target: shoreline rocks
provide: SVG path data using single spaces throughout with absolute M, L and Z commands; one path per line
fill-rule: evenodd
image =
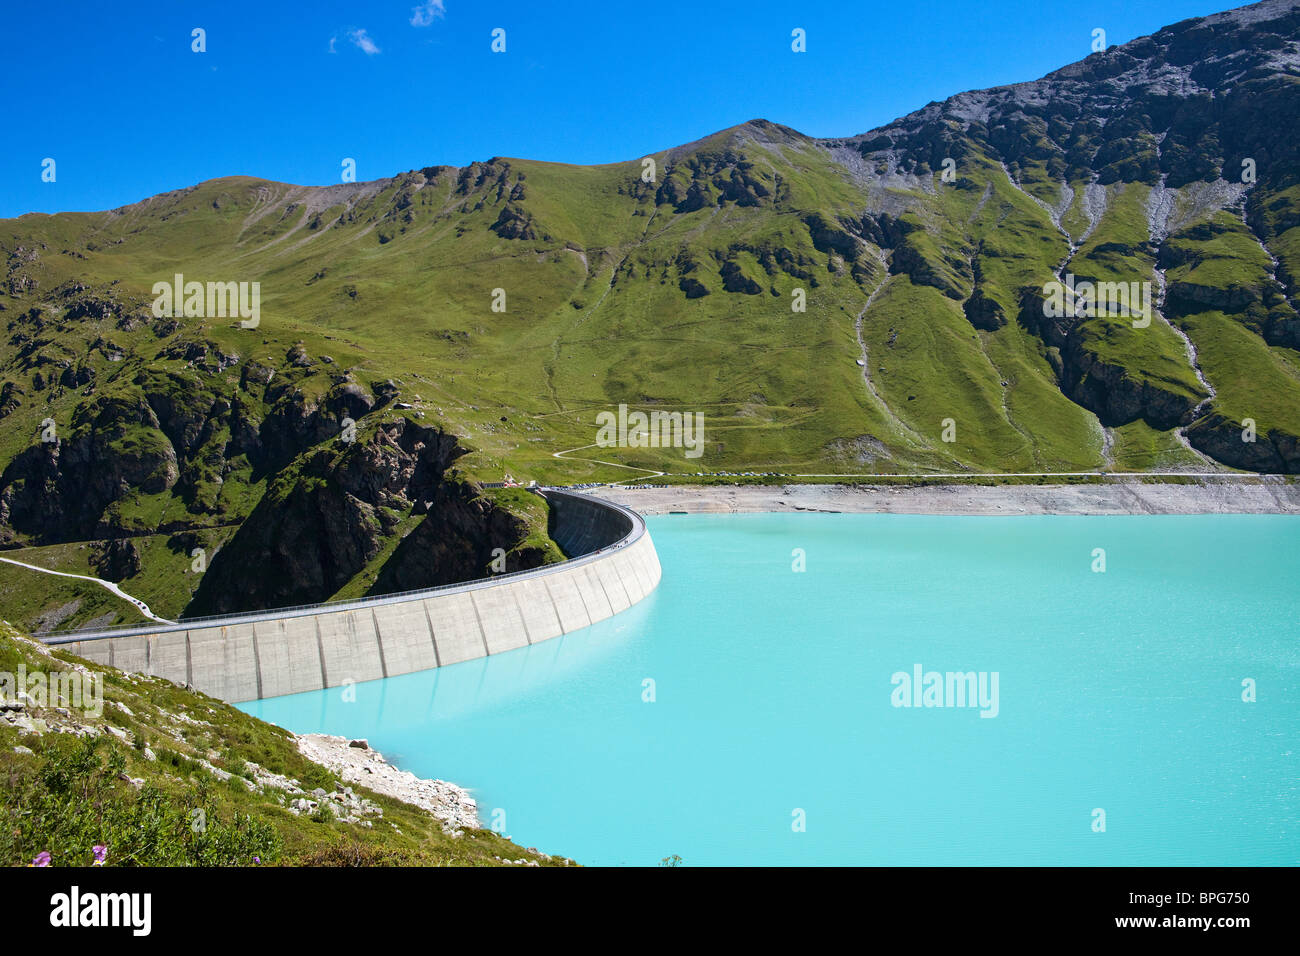
M 445 781 L 425 779 L 393 766 L 377 751 L 370 749 L 366 741 L 321 734 L 294 735 L 299 752 L 309 759 L 328 768 L 346 782 L 363 786 L 371 790 L 423 809 L 442 821 L 448 832 L 480 828 L 476 802 L 466 789 Z

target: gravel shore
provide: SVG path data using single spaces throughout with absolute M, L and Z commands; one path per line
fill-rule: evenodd
M 882 513 L 949 515 L 1061 514 L 1066 515 L 1139 514 L 1295 514 L 1300 513 L 1300 485 L 1276 478 L 1200 478 L 1194 483 L 1148 482 L 1115 479 L 1100 483 L 1056 484 L 919 484 L 883 483 L 866 485 L 674 486 L 655 488 L 600 487 L 590 492 L 649 516 L 677 512 L 698 513 L 813 512 Z
M 298 749 L 307 758 L 332 770 L 348 783 L 362 785 L 370 790 L 425 809 L 443 822 L 446 829 L 479 828 L 476 802 L 467 790 L 445 781 L 424 779 L 390 765 L 380 753 L 369 748 L 365 741 L 350 742 L 347 738 L 320 734 L 308 734 L 296 736 Z

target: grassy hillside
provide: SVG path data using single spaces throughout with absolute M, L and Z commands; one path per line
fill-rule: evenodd
M 158 679 L 129 675 L 46 648 L 0 622 L 0 673 L 79 673 L 103 679 L 102 716 L 86 712 L 68 698 L 21 705 L 9 696 L 0 715 L 0 864 L 25 865 L 48 852 L 50 865 L 87 866 L 94 862 L 94 846 L 106 847 L 104 866 L 432 865 L 436 866 L 558 865 L 570 862 L 521 848 L 488 830 L 449 828 L 427 811 L 357 786 L 345 786 L 333 772 L 301 755 L 288 732 L 258 720 L 222 702 Z
M 38 251 L 23 272 L 39 290 L 5 304 L 9 313 L 72 281 L 111 290 L 117 301 L 105 318 L 42 328 L 7 365 L 20 404 L 7 416 L 9 455 L 30 444 L 45 417 L 72 428 L 87 388 L 33 386 L 31 373 L 66 362 L 96 390 L 146 374 L 179 376 L 176 388 L 202 388 L 204 375 L 236 376 L 249 362 L 282 369 L 295 346 L 315 362 L 311 377 L 295 384 L 309 400 L 327 399 L 343 374 L 360 384 L 393 380 L 397 399 L 461 437 L 475 450 L 460 465 L 470 475 L 492 481 L 507 471 L 559 484 L 634 474 L 553 458 L 554 452 L 594 443 L 597 413 L 619 405 L 705 413 L 706 454 L 692 463 L 677 449 L 606 449 L 600 457 L 654 470 L 828 470 L 846 443 L 868 441 L 878 451 L 862 471 L 1070 469 L 1103 467 L 1101 424 L 1127 424 L 1075 392 L 1058 354 L 1064 345 L 1019 317 L 1024 296 L 1052 281 L 1071 244 L 1032 194 L 992 160 L 972 153 L 951 185 L 932 170 L 894 198 L 908 205 L 902 216 L 862 219 L 871 194 L 823 145 L 758 121 L 660 158 L 662 182 L 642 183 L 640 162 L 591 169 L 515 160 L 418 171 L 377 183 L 313 189 L 242 179 L 219 180 L 110 213 L 11 220 L 0 244 Z M 1163 321 L 1138 331 L 1121 319 L 1084 320 L 1070 334 L 1069 347 L 1192 406 L 1206 396 L 1180 338 Z M 1071 273 L 1099 281 L 1156 281 L 1145 216 L 1151 190 L 1144 184 L 1117 185 L 1095 227 L 1068 260 Z M 150 287 L 178 272 L 190 279 L 261 282 L 263 322 L 253 331 L 222 321 L 186 319 L 166 338 L 146 319 Z M 261 492 L 256 475 L 225 482 L 197 473 L 190 496 L 235 512 Z M 225 371 L 198 370 L 179 341 L 208 343 L 234 363 Z M 1236 259 L 1198 266 L 1198 279 L 1236 289 Z M 122 518 L 166 519 L 165 505 L 141 500 Z M 939 423 L 950 416 L 958 423 L 959 442 L 942 442 Z M 1258 363 L 1277 347 L 1259 336 L 1251 347 Z M 107 342 L 80 365 L 85 339 Z M 806 296 L 807 312 L 790 310 L 796 288 Z M 503 290 L 505 312 L 493 312 L 494 290 Z M 870 386 L 857 365 L 865 348 Z M 1144 418 L 1140 403 L 1120 417 Z M 1207 207 L 1204 221 L 1230 214 Z M 1300 430 L 1293 413 L 1280 425 Z

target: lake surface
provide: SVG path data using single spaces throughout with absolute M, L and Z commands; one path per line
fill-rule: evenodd
M 984 517 L 784 514 L 672 516 L 647 519 L 665 572 L 659 589 L 641 604 L 583 631 L 498 656 L 355 686 L 355 703 L 339 688 L 243 704 L 244 710 L 296 731 L 363 737 L 403 768 L 471 788 L 485 826 L 497 821 L 516 842 L 587 863 L 651 865 L 676 853 L 685 864 L 1297 865 L 1300 851 L 1300 519 L 1284 516 Z M 975 694 L 960 702 L 946 672 L 974 674 Z M 904 684 L 920 664 L 922 689 Z

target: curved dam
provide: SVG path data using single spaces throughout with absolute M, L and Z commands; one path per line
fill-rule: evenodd
M 50 636 L 44 640 L 93 661 L 136 673 L 164 677 L 233 703 L 333 687 L 419 671 L 499 653 L 553 638 L 607 618 L 642 600 L 658 585 L 662 572 L 651 537 L 639 515 L 619 505 L 573 492 L 546 489 L 551 536 L 571 558 L 564 562 L 465 583 L 346 602 L 199 619 L 174 624 Z

